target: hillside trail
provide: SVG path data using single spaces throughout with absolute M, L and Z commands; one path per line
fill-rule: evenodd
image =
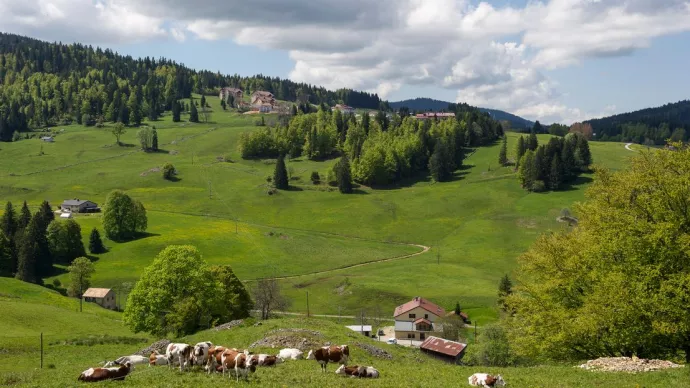
M 634 151 L 632 152 L 636 151 L 632 149 L 629 147 L 634 144 L 632 143 L 627 143 L 625 146 L 626 149 L 630 151 Z

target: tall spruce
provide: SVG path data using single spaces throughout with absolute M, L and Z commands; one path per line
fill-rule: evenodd
M 14 271 L 13 248 L 11 240 L 0 229 L 0 277 L 11 277 Z
M 538 139 L 535 133 L 533 131 L 529 136 L 529 137 L 527 141 L 527 146 L 526 148 L 531 150 L 536 151 L 538 146 Z
M 592 158 L 587 138 L 582 135 L 578 135 L 577 143 L 576 148 L 576 156 L 579 166 L 582 171 L 588 171 L 589 167 L 592 163 Z
M 576 176 L 576 170 L 578 169 L 577 162 L 575 158 L 573 144 L 569 141 L 565 141 L 562 150 L 561 156 L 561 160 L 563 175 L 563 182 L 569 182 L 573 180 Z
M 525 153 L 527 149 L 527 145 L 526 145 L 524 136 L 520 136 L 517 141 L 516 148 L 516 166 L 518 166 L 521 162 L 521 160 Z
M 45 239 L 45 233 L 41 228 L 42 221 L 37 213 L 32 218 L 23 234 L 20 243 L 19 241 L 18 257 L 17 272 L 15 277 L 20 280 L 33 283 L 39 283 L 40 278 L 38 267 L 43 258 L 39 244 L 41 238 Z
M 535 166 L 535 153 L 531 150 L 527 150 L 524 155 L 521 161 L 518 173 L 518 178 L 523 188 L 531 190 L 534 184 L 537 179 L 537 172 Z
M 8 201 L 6 204 L 4 213 L 0 219 L 0 229 L 8 238 L 13 239 L 15 234 L 17 231 L 17 220 L 14 208 L 11 202 Z
M 157 152 L 159 149 L 158 141 L 158 137 L 157 130 L 154 128 L 152 131 L 152 143 L 151 147 L 152 151 Z
M 346 194 L 352 193 L 353 187 L 350 164 L 347 155 L 343 155 L 338 162 L 335 167 L 336 175 L 338 186 L 340 192 Z
M 282 190 L 287 190 L 289 187 L 289 181 L 286 167 L 283 154 L 277 159 L 276 168 L 275 166 L 273 181 L 276 188 Z
M 562 164 L 559 155 L 555 155 L 552 159 L 550 170 L 549 178 L 548 180 L 550 190 L 558 190 L 561 186 L 563 181 L 563 177 Z
M 140 125 L 142 120 L 141 103 L 141 92 L 139 87 L 134 87 L 130 94 L 127 105 L 129 110 L 129 123 L 136 126 Z
M 501 148 L 499 152 L 499 156 L 498 161 L 499 165 L 503 166 L 507 165 L 508 161 L 507 156 L 507 137 L 504 137 Z
M 98 229 L 94 227 L 90 234 L 89 243 L 89 249 L 90 253 L 95 254 L 101 254 L 105 252 L 105 247 L 103 243 Z
M 196 105 L 193 100 L 191 101 L 190 102 L 190 110 L 189 121 L 192 122 L 198 123 L 199 122 L 199 118 L 198 111 Z
M 453 161 L 449 157 L 449 152 L 447 148 L 446 140 L 440 139 L 436 143 L 433 153 L 429 161 L 429 170 L 433 178 L 437 182 L 442 182 L 450 180 L 452 173 L 452 165 Z
M 506 311 L 506 298 L 512 294 L 512 282 L 507 274 L 501 278 L 498 289 L 498 303 L 502 310 Z
M 546 132 L 543 127 L 537 119 L 534 124 L 531 130 L 531 133 L 534 134 L 539 134 L 544 133 Z
M 17 223 L 18 230 L 23 230 L 28 224 L 30 220 L 32 215 L 29 209 L 26 201 L 24 201 L 21 209 L 20 212 Z
M 180 122 L 181 105 L 179 101 L 174 101 L 172 107 L 172 121 L 175 122 Z
M 200 103 L 202 110 L 206 108 L 207 105 L 205 96 L 203 94 L 201 97 Z

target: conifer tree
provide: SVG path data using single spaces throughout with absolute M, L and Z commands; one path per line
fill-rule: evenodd
M 189 121 L 192 122 L 198 123 L 199 121 L 198 111 L 195 103 L 193 102 L 195 101 L 191 101 L 190 104 L 190 112 Z
M 14 267 L 13 254 L 12 243 L 10 239 L 0 229 L 0 277 L 11 277 L 15 269 Z
M 172 107 L 172 121 L 175 122 L 179 122 L 180 120 L 180 116 L 181 106 L 179 101 L 174 101 Z
M 559 155 L 556 155 L 552 160 L 550 169 L 549 180 L 548 178 L 549 185 L 550 190 L 558 190 L 563 182 L 563 174 L 561 161 Z
M 507 137 L 504 137 L 500 151 L 498 161 L 501 166 L 503 166 L 507 165 L 508 161 L 507 156 Z
M 152 136 L 152 142 L 151 149 L 155 152 L 157 152 L 159 150 L 158 141 L 158 136 L 157 131 L 155 128 L 151 131 L 153 131 Z
M 205 96 L 203 95 L 202 94 L 200 103 L 202 110 L 206 108 L 207 105 Z
M 26 229 L 19 244 L 18 257 L 18 264 L 16 278 L 26 282 L 38 283 L 40 279 L 38 272 L 39 261 L 42 259 L 41 254 L 41 250 L 38 242 L 41 238 L 45 239 L 44 231 L 41 230 L 41 222 L 40 218 L 37 214 L 33 216 Z
M 0 219 L 0 229 L 8 238 L 12 239 L 17 231 L 17 221 L 15 211 L 12 203 L 8 201 L 5 207 L 5 211 Z
M 340 192 L 346 194 L 352 193 L 353 189 L 351 170 L 350 166 L 349 159 L 347 155 L 343 155 L 336 165 L 335 169 L 338 186 Z
M 128 100 L 129 118 L 129 123 L 136 126 L 140 125 L 142 120 L 141 104 L 140 87 L 135 87 L 131 92 Z
M 534 160 L 535 156 L 534 151 L 530 150 L 527 150 L 524 155 L 521 161 L 518 173 L 518 178 L 520 181 L 522 187 L 531 190 L 532 186 L 537 178 Z
M 29 209 L 26 201 L 25 200 L 21 209 L 17 223 L 18 232 L 19 231 L 25 229 L 28 224 L 30 220 L 32 215 Z
M 529 136 L 527 143 L 527 149 L 534 150 L 535 152 L 538 146 L 538 140 L 536 135 L 533 131 Z
M 573 180 L 576 176 L 576 171 L 578 168 L 575 158 L 573 146 L 572 142 L 568 141 L 565 141 L 563 147 L 561 155 L 561 161 L 563 176 L 563 182 L 569 182 Z
M 592 163 L 592 158 L 589 146 L 588 141 L 584 135 L 578 135 L 577 144 L 577 150 L 576 155 L 579 166 L 582 171 L 588 171 L 589 167 Z
M 94 227 L 90 235 L 89 242 L 89 251 L 93 254 L 100 254 L 105 252 L 105 247 L 103 243 L 98 229 Z
M 505 300 L 508 296 L 512 294 L 512 282 L 507 274 L 501 279 L 499 284 L 498 291 L 498 303 L 502 310 L 506 310 Z
M 278 159 L 276 165 L 274 173 L 273 181 L 276 188 L 282 190 L 287 190 L 289 186 L 289 183 L 287 171 L 284 159 L 284 156 L 280 155 Z
M 516 165 L 517 167 L 520 163 L 521 165 L 521 160 L 526 151 L 527 147 L 525 143 L 525 140 L 523 136 L 519 136 L 516 146 Z
M 434 151 L 429 161 L 429 170 L 434 180 L 438 182 L 448 181 L 452 174 L 452 160 L 449 160 L 449 154 L 445 140 L 439 139 L 434 147 Z

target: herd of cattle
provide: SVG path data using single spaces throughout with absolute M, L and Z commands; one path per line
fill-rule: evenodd
M 196 365 L 204 368 L 209 374 L 219 372 L 223 374 L 228 373 L 231 379 L 234 374 L 238 382 L 242 376 L 247 381 L 250 373 L 254 373 L 258 367 L 267 367 L 274 366 L 289 360 L 298 360 L 303 358 L 303 351 L 290 348 L 280 350 L 277 355 L 259 354 L 253 354 L 246 350 L 241 351 L 237 349 L 214 345 L 210 342 L 201 342 L 193 346 L 182 343 L 171 343 L 167 346 L 165 354 L 154 352 L 148 357 L 137 355 L 125 356 L 105 363 L 104 367 L 90 368 L 82 373 L 77 380 L 87 382 L 95 382 L 107 380 L 123 380 L 134 369 L 135 365 L 161 366 L 166 364 L 170 369 L 178 365 L 181 372 Z M 350 353 L 348 345 L 331 345 L 309 351 L 306 360 L 316 360 L 320 365 L 321 371 L 326 372 L 328 363 L 342 364 L 334 373 L 355 378 L 379 378 L 379 371 L 371 366 L 347 365 L 350 358 Z M 504 386 L 505 382 L 500 375 L 494 376 L 482 373 L 476 373 L 468 378 L 469 385 L 485 387 Z
M 303 352 L 298 349 L 282 349 L 277 355 L 259 354 L 253 354 L 246 350 L 241 350 L 214 345 L 210 342 L 201 342 L 193 346 L 181 343 L 172 343 L 167 346 L 165 354 L 154 352 L 148 357 L 136 355 L 125 356 L 105 363 L 104 367 L 90 368 L 82 373 L 77 380 L 87 382 L 94 382 L 106 380 L 123 380 L 134 369 L 135 365 L 142 365 L 157 366 L 166 365 L 170 368 L 178 365 L 181 372 L 195 365 L 203 367 L 210 374 L 216 372 L 235 376 L 238 381 L 241 377 L 248 379 L 249 374 L 255 372 L 257 367 L 265 367 L 274 366 L 288 360 L 298 360 L 303 358 Z M 347 366 L 350 354 L 348 345 L 335 346 L 331 345 L 309 351 L 306 360 L 315 360 L 320 364 L 321 370 L 325 373 L 328 363 L 343 364 L 336 370 L 337 374 L 354 377 L 365 378 L 379 378 L 379 372 L 372 366 Z

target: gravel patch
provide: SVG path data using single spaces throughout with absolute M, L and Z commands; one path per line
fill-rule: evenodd
M 213 330 L 217 331 L 231 329 L 234 327 L 241 325 L 244 321 L 242 320 L 234 320 L 227 323 L 219 325 L 214 327 Z
M 379 348 L 372 345 L 357 342 L 356 345 L 367 352 L 368 353 L 378 358 L 386 359 L 388 360 L 392 360 L 393 356 L 391 354 L 384 350 Z
M 663 360 L 647 359 L 643 359 L 635 357 L 611 357 L 609 358 L 599 358 L 595 360 L 590 360 L 586 363 L 578 366 L 580 368 L 587 370 L 614 372 L 624 372 L 633 373 L 654 371 L 666 369 L 683 367 L 683 365 L 676 364 L 672 362 Z
M 148 356 L 155 351 L 157 351 L 164 355 L 166 347 L 172 342 L 166 339 L 162 339 L 153 343 L 148 347 L 141 350 L 133 354 L 136 354 L 134 355 Z

